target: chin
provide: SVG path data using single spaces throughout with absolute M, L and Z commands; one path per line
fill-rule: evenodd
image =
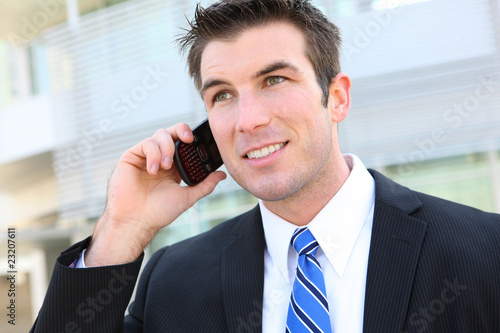
M 286 199 L 295 194 L 307 183 L 307 179 L 300 170 L 277 172 L 266 174 L 253 174 L 245 173 L 240 170 L 232 173 L 231 167 L 227 166 L 226 167 L 229 173 L 238 184 L 244 189 L 256 197 L 264 201 L 278 201 Z
M 290 184 L 286 182 L 282 182 L 274 180 L 270 182 L 264 182 L 264 184 L 258 184 L 254 183 L 249 185 L 249 184 L 240 185 L 249 192 L 256 197 L 264 201 L 270 201 L 270 202 L 283 200 L 288 198 L 297 192 L 297 187 Z

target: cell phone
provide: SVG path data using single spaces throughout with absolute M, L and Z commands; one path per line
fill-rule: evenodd
M 219 150 L 214 139 L 207 119 L 198 125 L 193 131 L 194 141 L 188 144 L 178 140 L 175 145 L 174 163 L 181 177 L 186 184 L 190 186 L 194 186 L 206 178 L 211 173 L 217 170 L 223 163 Z

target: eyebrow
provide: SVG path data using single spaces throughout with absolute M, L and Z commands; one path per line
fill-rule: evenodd
M 202 99 L 204 95 L 206 90 L 214 86 L 220 85 L 229 84 L 229 82 L 223 80 L 217 79 L 213 79 L 215 80 L 210 80 L 203 84 L 201 91 L 200 89 L 200 94 L 202 97 Z
M 282 69 L 288 69 L 294 72 L 299 73 L 299 69 L 294 65 L 288 62 L 284 61 L 277 61 L 272 63 L 260 70 L 255 73 L 251 76 L 252 79 L 256 79 L 260 77 L 268 74 L 274 71 Z M 214 86 L 221 85 L 229 85 L 228 81 L 218 79 L 214 79 L 208 81 L 204 83 L 200 91 L 200 95 L 203 96 L 206 90 Z
M 268 74 L 274 71 L 282 69 L 287 69 L 291 70 L 296 73 L 300 72 L 298 68 L 294 65 L 288 62 L 284 61 L 277 61 L 273 63 L 272 63 L 266 67 L 252 75 L 252 79 L 256 79 L 260 77 Z

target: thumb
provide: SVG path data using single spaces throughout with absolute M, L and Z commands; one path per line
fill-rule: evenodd
M 198 184 L 192 187 L 191 189 L 195 192 L 195 196 L 198 197 L 198 200 L 210 194 L 215 188 L 218 183 L 223 180 L 227 178 L 227 176 L 225 172 L 221 171 L 216 171 L 212 173 L 208 176 L 208 177 Z

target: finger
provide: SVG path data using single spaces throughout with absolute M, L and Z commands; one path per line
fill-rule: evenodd
M 171 169 L 173 164 L 173 158 L 175 151 L 175 142 L 179 140 L 188 143 L 192 142 L 194 138 L 193 137 L 192 132 L 190 128 L 187 124 L 183 123 L 179 123 L 170 127 L 166 129 L 161 129 L 155 132 L 153 137 L 157 142 L 161 153 L 160 166 L 167 170 Z
M 170 127 L 166 129 L 171 135 L 171 136 L 175 143 L 175 141 L 180 140 L 183 142 L 187 143 L 191 143 L 194 139 L 191 128 L 187 124 L 183 123 L 181 123 Z
M 152 175 L 156 175 L 159 169 L 161 161 L 161 153 L 157 142 L 151 138 L 142 141 L 141 147 L 143 154 L 146 159 L 146 166 L 148 173 Z
M 174 139 L 173 139 L 171 134 L 167 130 L 161 129 L 156 132 L 153 136 L 160 150 L 161 156 L 161 167 L 167 170 L 171 169 L 173 161 L 173 157 L 175 149 Z

